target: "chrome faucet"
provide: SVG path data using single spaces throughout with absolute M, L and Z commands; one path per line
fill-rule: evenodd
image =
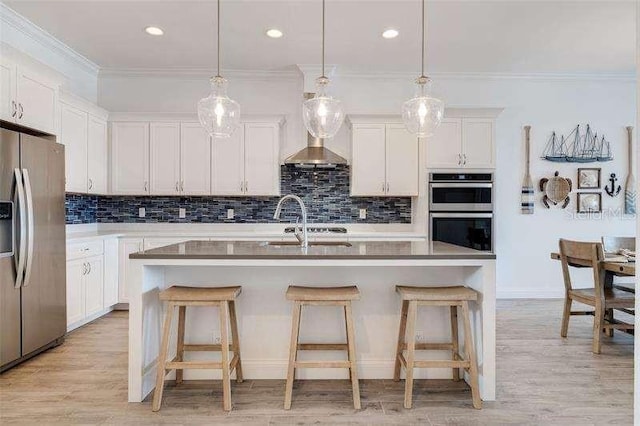
M 302 236 L 300 236 L 299 225 L 299 218 L 296 219 L 296 225 L 294 234 L 304 250 L 308 247 L 307 220 L 307 212 L 306 207 L 302 199 L 295 195 L 290 194 L 281 198 L 278 203 L 274 215 L 273 219 L 279 219 L 284 202 L 289 199 L 297 201 L 301 209 L 302 217 Z

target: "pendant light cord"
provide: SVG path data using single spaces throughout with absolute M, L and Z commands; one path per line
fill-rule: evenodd
M 426 0 L 422 0 L 422 38 L 421 53 L 422 57 L 421 66 L 421 77 L 424 77 L 425 59 L 425 29 L 426 25 L 425 18 L 425 4 Z
M 221 23 L 220 14 L 220 0 L 217 0 L 217 77 L 221 77 L 220 74 L 220 21 Z
M 325 0 L 322 0 L 322 77 L 325 77 Z

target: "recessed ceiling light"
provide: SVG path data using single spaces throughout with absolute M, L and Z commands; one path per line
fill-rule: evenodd
M 399 32 L 397 30 L 393 29 L 387 29 L 382 33 L 382 37 L 386 39 L 392 39 L 398 36 L 399 34 Z
M 145 28 L 145 32 L 151 35 L 158 36 L 160 36 L 164 34 L 164 32 L 161 28 L 153 26 L 149 26 Z
M 268 29 L 266 32 L 266 35 L 271 38 L 280 38 L 283 36 L 283 32 L 280 30 L 273 28 L 272 29 Z

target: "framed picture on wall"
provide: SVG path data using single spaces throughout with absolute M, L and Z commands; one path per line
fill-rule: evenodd
M 577 205 L 578 213 L 600 213 L 602 210 L 602 194 L 599 192 L 584 192 L 580 193 L 577 193 Z
M 578 168 L 578 189 L 600 189 L 601 185 L 601 168 Z

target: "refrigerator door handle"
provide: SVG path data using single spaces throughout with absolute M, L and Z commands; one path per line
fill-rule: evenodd
M 27 231 L 26 213 L 25 202 L 25 194 L 21 170 L 17 168 L 14 171 L 16 182 L 16 189 L 15 198 L 19 216 L 20 226 L 19 246 L 15 256 L 16 277 L 14 285 L 15 288 L 20 288 L 23 283 L 27 243 L 26 245 Z
M 32 188 L 30 182 L 29 174 L 27 169 L 23 169 L 23 176 L 26 195 L 27 217 L 27 224 L 28 228 L 27 235 L 28 241 L 27 248 L 26 267 L 23 286 L 25 287 L 29 285 L 33 262 L 34 238 L 34 222 L 33 203 Z

